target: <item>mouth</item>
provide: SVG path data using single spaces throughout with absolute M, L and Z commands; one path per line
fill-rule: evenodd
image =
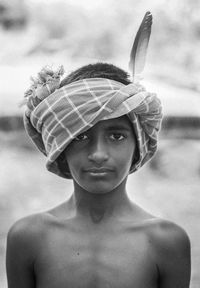
M 84 170 L 92 176 L 106 176 L 107 174 L 112 172 L 113 170 L 108 168 L 100 167 L 102 168 L 98 168 L 94 167 L 96 168 L 91 168 L 86 170 Z

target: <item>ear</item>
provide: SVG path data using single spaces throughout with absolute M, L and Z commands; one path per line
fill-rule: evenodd
M 136 78 L 140 78 L 140 76 L 143 70 L 145 65 L 146 55 L 151 32 L 152 20 L 152 16 L 151 12 L 147 11 L 145 15 L 139 28 L 134 41 L 131 51 L 129 64 L 129 68 L 134 82 L 136 81 Z

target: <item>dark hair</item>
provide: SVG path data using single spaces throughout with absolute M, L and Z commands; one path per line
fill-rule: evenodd
M 61 81 L 60 87 L 62 87 L 73 82 L 83 79 L 90 78 L 105 78 L 117 81 L 122 83 L 126 85 L 130 84 L 131 82 L 129 78 L 129 74 L 127 72 L 116 66 L 111 64 L 98 62 L 100 63 L 98 63 L 86 65 L 72 72 Z
M 80 68 L 72 72 L 67 76 L 63 79 L 60 85 L 60 88 L 71 83 L 82 79 L 91 78 L 105 78 L 117 81 L 122 83 L 125 85 L 127 85 L 131 83 L 129 74 L 125 71 L 118 67 L 114 65 L 106 63 L 100 63 L 91 64 L 83 66 Z M 65 159 L 65 156 L 63 151 L 58 157 L 56 161 L 61 171 L 68 174 L 69 176 L 69 168 Z M 136 151 L 135 155 L 137 159 L 139 154 L 138 152 L 138 148 L 136 146 Z

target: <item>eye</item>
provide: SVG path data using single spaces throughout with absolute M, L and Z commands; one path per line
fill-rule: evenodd
M 110 136 L 111 139 L 115 141 L 120 141 L 124 139 L 125 139 L 125 135 L 124 135 L 120 133 L 112 133 Z
M 85 134 L 81 134 L 77 136 L 77 138 L 76 136 L 74 140 L 77 141 L 83 141 L 88 139 L 88 136 Z

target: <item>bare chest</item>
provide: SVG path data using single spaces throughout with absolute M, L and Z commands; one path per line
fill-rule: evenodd
M 37 287 L 41 288 L 45 287 L 52 288 L 79 288 L 112 288 L 126 288 L 132 287 L 137 288 L 156 287 L 156 270 L 153 261 L 148 240 L 144 233 L 137 231 L 132 231 L 125 229 L 120 230 L 102 231 L 97 230 L 92 233 L 80 231 L 56 231 L 45 239 L 43 239 L 43 243 L 41 251 L 36 263 Z

